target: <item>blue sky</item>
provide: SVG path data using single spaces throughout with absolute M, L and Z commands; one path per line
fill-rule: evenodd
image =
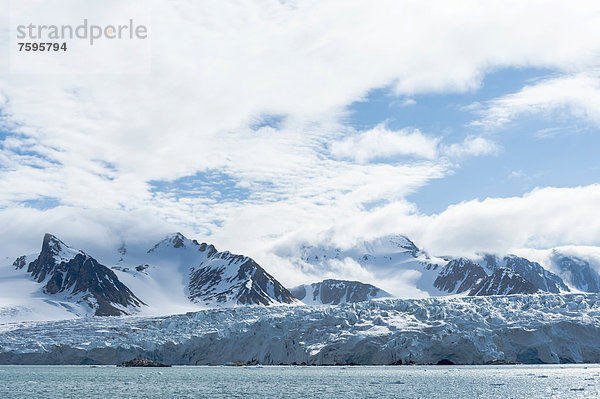
M 12 12 L 0 14 L 0 53 L 7 54 L 0 66 L 0 224 L 7 227 L 0 234 L 9 257 L 37 247 L 44 232 L 51 232 L 81 248 L 91 245 L 118 246 L 125 241 L 152 241 L 173 231 L 269 262 L 280 262 L 273 256 L 273 246 L 295 247 L 306 241 L 330 240 L 342 246 L 388 234 L 405 234 L 431 253 L 466 254 L 549 248 L 561 245 L 600 245 L 600 171 L 596 159 L 600 141 L 600 27 L 597 21 L 600 5 L 590 0 L 575 8 L 560 2 L 465 2 L 448 8 L 447 2 L 351 2 L 343 6 L 325 1 L 288 3 L 271 0 L 238 4 L 157 1 L 139 9 L 117 0 L 95 5 L 107 12 L 94 13 L 94 24 L 115 23 L 114 15 L 129 15 L 148 26 L 151 55 L 129 42 L 74 43 L 67 57 L 51 53 L 31 64 L 15 51 L 12 34 L 20 15 L 42 24 L 60 21 L 76 24 L 91 13 L 84 2 L 65 8 L 0 0 L 0 8 Z M 121 73 L 116 65 L 140 66 L 138 73 Z
M 411 97 L 397 96 L 392 89 L 375 89 L 363 100 L 352 104 L 347 122 L 358 129 L 368 129 L 384 121 L 392 130 L 410 126 L 432 135 L 441 136 L 450 141 L 460 141 L 469 135 L 483 135 L 498 143 L 502 149 L 494 155 L 460 160 L 452 173 L 441 179 L 435 179 L 407 198 L 416 203 L 420 211 L 429 214 L 442 212 L 450 205 L 476 198 L 520 196 L 537 187 L 553 186 L 560 187 L 572 187 L 597 183 L 600 178 L 600 165 L 597 160 L 597 153 L 600 146 L 600 137 L 597 126 L 587 121 L 565 115 L 561 110 L 545 115 L 525 115 L 506 126 L 490 129 L 483 126 L 471 126 L 472 121 L 479 119 L 476 112 L 465 108 L 474 103 L 483 103 L 518 91 L 523 87 L 555 76 L 552 70 L 527 68 L 506 68 L 488 73 L 482 80 L 479 87 L 465 93 L 416 95 Z M 413 100 L 408 104 L 402 104 L 408 100 Z

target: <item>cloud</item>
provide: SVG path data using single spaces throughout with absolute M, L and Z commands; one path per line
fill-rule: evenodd
M 557 246 L 570 244 L 585 245 L 600 245 L 600 220 L 593 217 L 597 212 L 600 199 L 600 184 L 570 188 L 538 188 L 520 197 L 496 198 L 469 201 L 454 205 L 438 215 L 423 217 L 421 226 L 411 229 L 417 241 L 437 254 L 473 254 L 479 252 L 494 252 L 505 253 L 518 248 L 551 248 Z
M 389 105 L 389 107 L 407 107 L 418 104 L 417 103 L 416 100 L 415 100 L 411 98 L 406 98 L 396 101 L 392 101 Z
M 474 122 L 474 124 L 492 128 L 501 126 L 521 117 L 539 116 L 543 117 L 561 112 L 565 115 L 585 120 L 596 125 L 600 124 L 600 74 L 586 72 L 577 74 L 557 77 L 540 81 L 532 85 L 526 86 L 517 92 L 489 101 L 484 109 L 479 111 L 483 118 Z M 546 136 L 554 131 L 547 131 L 539 132 L 539 136 Z
M 460 143 L 446 144 L 442 142 L 442 138 L 425 135 L 419 129 L 407 128 L 396 130 L 391 130 L 384 124 L 380 124 L 369 130 L 360 132 L 330 143 L 330 152 L 335 158 L 353 160 L 361 164 L 374 161 L 398 162 L 402 157 L 427 159 L 431 160 L 442 157 L 459 158 L 471 156 L 496 155 L 500 150 L 500 146 L 493 141 L 480 136 L 468 136 Z
M 150 212 L 142 210 L 133 211 L 100 209 L 96 210 L 84 210 L 79 208 L 60 206 L 44 210 L 21 206 L 0 210 L 0 223 L 3 227 L 0 237 L 2 241 L 1 266 L 11 264 L 17 256 L 39 252 L 44 233 L 51 233 L 56 235 L 73 247 L 82 249 L 94 256 L 109 255 L 109 260 L 114 254 L 110 252 L 115 251 L 122 243 L 145 246 L 149 243 L 156 242 L 166 234 L 178 230 L 179 226 L 168 223 Z
M 385 125 L 381 124 L 372 129 L 344 139 L 339 141 L 334 141 L 331 145 L 331 152 L 334 157 L 340 158 L 353 159 L 359 163 L 363 163 L 380 158 L 387 158 L 395 156 L 411 156 L 419 158 L 432 159 L 436 158 L 437 152 L 438 138 L 429 137 L 425 135 L 417 129 L 405 129 L 394 131 L 389 130 Z
M 363 212 L 359 217 L 340 221 L 326 231 L 295 233 L 280 239 L 275 246 L 287 253 L 293 253 L 294 245 L 307 242 L 313 245 L 331 245 L 348 248 L 363 240 L 370 240 L 390 234 L 405 234 L 430 254 L 436 256 L 474 256 L 479 253 L 494 253 L 503 254 L 516 252 L 523 253 L 523 248 L 546 249 L 568 245 L 600 246 L 600 220 L 595 218 L 600 200 L 600 184 L 593 185 L 565 188 L 548 187 L 535 189 L 521 196 L 477 199 L 450 206 L 444 211 L 435 215 L 423 215 L 415 208 L 400 202 L 393 202 L 370 212 Z
M 511 171 L 508 176 L 509 179 L 512 179 L 523 178 L 527 176 L 523 171 L 519 169 L 520 170 Z
M 467 136 L 462 143 L 456 143 L 445 146 L 444 152 L 447 156 L 454 157 L 474 156 L 491 155 L 496 154 L 500 151 L 500 147 L 494 142 L 483 137 Z

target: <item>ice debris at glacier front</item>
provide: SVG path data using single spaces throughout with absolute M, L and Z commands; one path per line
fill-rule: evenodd
M 223 364 L 227 362 L 254 364 L 434 364 L 444 359 L 456 364 L 479 364 L 497 361 L 532 363 L 600 362 L 600 294 L 537 294 L 530 295 L 454 298 L 434 298 L 407 300 L 391 299 L 333 306 L 290 306 L 267 308 L 256 306 L 209 310 L 163 317 L 145 317 L 95 318 L 45 322 L 17 323 L 0 325 L 0 364 L 73 364 L 90 363 L 115 364 L 134 357 L 142 357 L 172 364 Z

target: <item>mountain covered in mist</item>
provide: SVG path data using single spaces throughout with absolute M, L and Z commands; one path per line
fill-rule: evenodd
M 339 247 L 328 242 L 320 243 L 304 243 L 295 248 L 278 249 L 277 254 L 307 273 L 318 271 L 332 274 L 341 269 L 359 270 L 363 273 L 372 275 L 374 280 L 386 285 L 380 287 L 401 297 L 419 297 L 452 295 L 481 296 L 542 293 L 598 292 L 600 288 L 600 262 L 594 263 L 571 255 L 561 254 L 559 250 L 554 250 L 544 265 L 521 256 L 484 254 L 472 259 L 446 256 L 442 258 L 433 256 L 416 246 L 408 237 L 400 235 L 390 235 L 367 241 L 362 241 L 348 247 Z M 394 286 L 398 281 L 403 286 Z

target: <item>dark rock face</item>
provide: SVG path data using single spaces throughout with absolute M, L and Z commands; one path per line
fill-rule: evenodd
M 94 310 L 94 316 L 116 316 L 128 314 L 127 308 L 137 308 L 144 304 L 118 279 L 112 270 L 100 264 L 93 258 L 81 251 L 73 250 L 53 235 L 46 234 L 44 238 L 41 251 L 38 257 L 28 265 L 27 271 L 39 283 L 45 283 L 43 291 L 48 294 L 53 295 L 63 293 L 71 298 L 82 293 L 82 300 L 89 304 Z
M 211 244 L 201 243 L 199 246 L 198 250 L 201 252 L 205 252 L 207 257 L 211 257 L 218 252 L 216 248 Z
M 459 258 L 450 261 L 449 263 L 445 265 L 434 282 L 434 286 L 442 291 L 453 293 L 460 293 L 465 292 L 471 289 L 481 281 L 487 277 L 487 274 L 481 266 L 465 258 Z
M 305 285 L 301 285 L 299 286 L 293 287 L 289 289 L 290 293 L 296 298 L 300 300 L 302 300 L 306 297 L 307 293 Z
M 319 303 L 336 305 L 344 302 L 349 303 L 364 302 L 376 297 L 392 297 L 391 295 L 375 286 L 355 281 L 328 279 L 321 282 L 313 283 L 309 286 L 312 288 L 312 303 Z M 302 285 L 289 290 L 295 297 L 301 300 L 305 299 L 307 294 L 306 286 Z
M 20 256 L 13 262 L 13 266 L 17 269 L 22 269 L 26 264 L 26 256 Z
M 148 268 L 150 266 L 147 264 L 143 264 L 145 265 L 139 265 L 135 267 L 135 270 L 139 272 L 142 272 Z
M 477 263 L 473 261 L 463 258 L 454 259 L 445 265 L 434 282 L 434 286 L 442 291 L 453 293 L 467 292 L 471 295 L 493 295 L 528 294 L 540 291 L 555 293 L 566 292 L 570 290 L 559 276 L 544 269 L 540 264 L 521 257 L 511 255 L 500 258 L 493 255 L 485 255 L 481 262 Z
M 189 285 L 189 299 L 195 302 L 208 302 L 215 301 L 219 303 L 232 302 L 245 305 L 268 305 L 274 302 L 292 303 L 296 300 L 290 292 L 251 258 L 245 256 L 232 254 L 228 252 L 218 252 L 215 247 L 204 243 L 200 244 L 193 243 L 198 246 L 198 251 L 206 253 L 206 260 L 191 271 Z
M 563 277 L 569 281 L 571 285 L 579 290 L 586 292 L 599 293 L 600 291 L 600 275 L 590 265 L 588 261 L 572 256 L 564 256 L 557 254 L 552 259 L 553 262 L 562 272 Z
M 416 257 L 420 250 L 408 237 L 401 235 L 398 236 L 392 239 L 393 241 L 398 247 L 403 249 L 411 253 L 413 257 Z
M 506 268 L 499 268 L 492 274 L 482 280 L 469 292 L 469 296 L 509 295 L 516 294 L 532 294 L 538 292 L 538 289 L 531 283 L 510 269 Z
M 169 365 L 158 362 L 142 358 L 136 358 L 131 360 L 123 362 L 117 365 L 117 367 L 172 367 Z
M 530 261 L 531 260 L 513 255 L 505 256 L 502 260 L 492 255 L 486 255 L 483 260 L 487 268 L 492 272 L 501 267 L 504 267 L 514 271 L 528 281 L 539 290 L 553 293 L 568 292 L 569 288 L 559 276 L 543 268 L 539 263 Z

